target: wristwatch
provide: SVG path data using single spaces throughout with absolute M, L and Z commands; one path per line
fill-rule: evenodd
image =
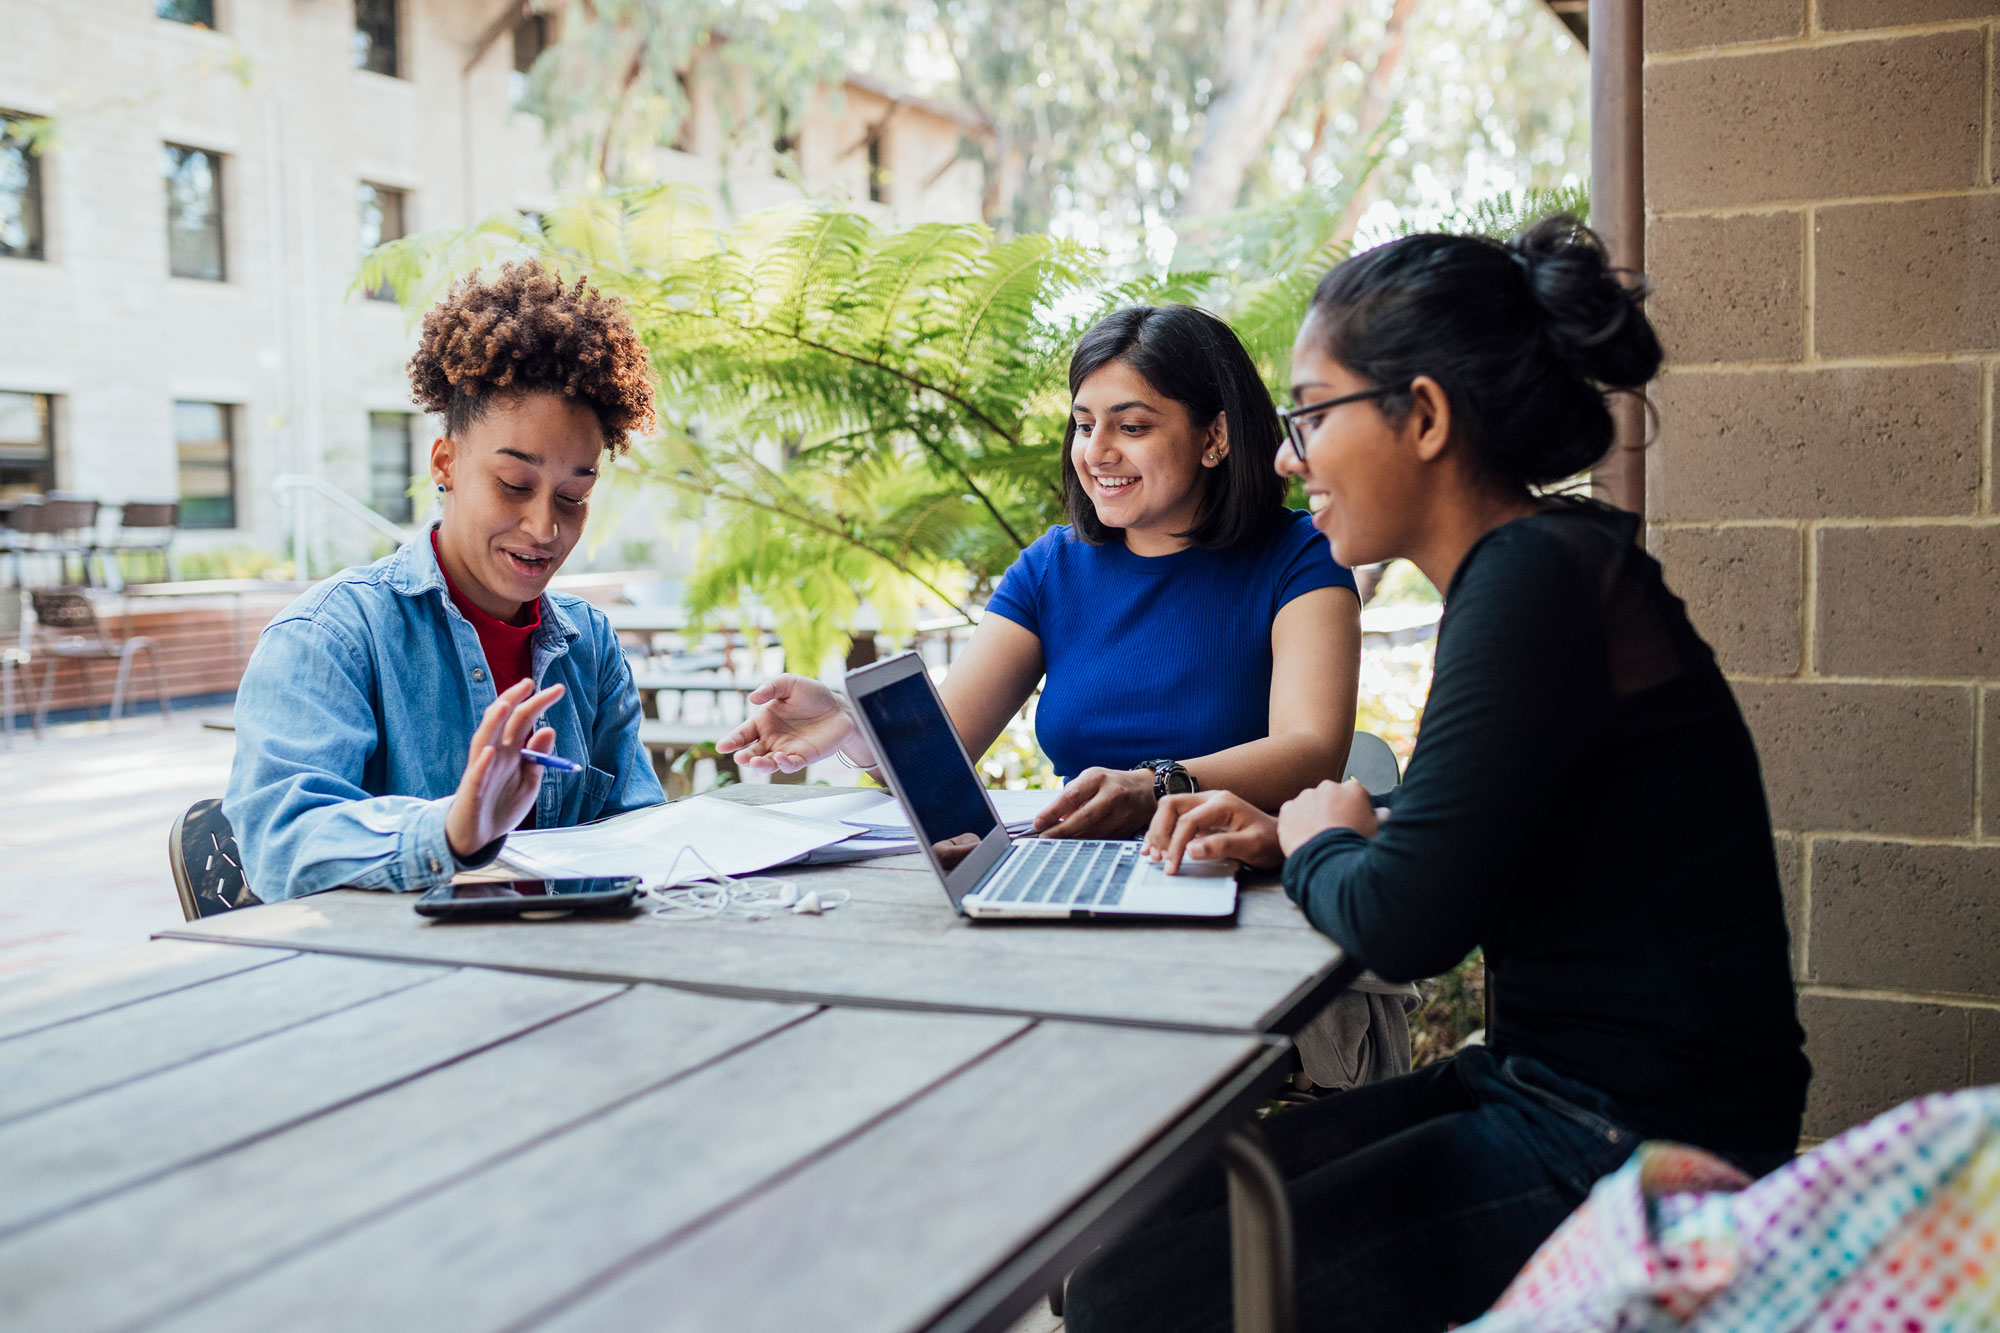
M 1134 770 L 1151 770 L 1154 774 L 1154 796 L 1159 799 L 1171 794 L 1193 793 L 1199 791 L 1199 783 L 1192 773 L 1179 762 L 1171 759 L 1156 759 L 1142 762 L 1134 766 Z

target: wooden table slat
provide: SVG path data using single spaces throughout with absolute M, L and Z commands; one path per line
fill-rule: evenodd
M 293 955 L 285 952 L 223 947 L 209 944 L 155 942 L 148 946 L 121 952 L 104 959 L 50 967 L 0 979 L 0 1040 L 144 1000 L 164 993 L 276 962 Z
M 167 933 L 173 938 L 248 943 L 295 949 L 675 984 L 763 998 L 871 1002 L 1247 1031 L 1269 1027 L 1273 1010 L 1301 981 L 1331 970 L 1341 957 L 1337 948 L 1306 926 L 1287 932 L 1225 927 L 975 924 L 956 917 L 935 882 L 902 872 L 832 867 L 784 872 L 804 887 L 851 887 L 855 899 L 826 917 L 781 917 L 758 923 L 666 922 L 643 915 L 623 920 L 578 920 L 527 927 L 510 924 L 428 926 L 393 895 L 342 891 L 215 917 Z
M 235 1146 L 436 1067 L 613 994 L 618 987 L 479 970 L 458 972 L 0 1127 L 0 1238 L 76 1206 Z M 4 1081 L 4 1046 L 0 1046 L 0 1081 Z
M 142 1004 L 128 1005 L 13 1039 L 0 1048 L 0 1125 L 82 1095 L 106 1089 L 436 978 L 436 970 L 395 963 L 294 955 L 292 959 L 177 990 Z
M 158 1328 L 203 1331 L 417 1328 L 494 1329 L 511 1325 L 526 1312 L 593 1283 L 608 1269 L 811 1158 L 1022 1031 L 1017 1019 L 831 1010 L 465 1180 L 193 1306 Z M 784 1273 L 789 1259 L 775 1250 L 764 1257 L 764 1281 Z M 709 1328 L 739 1328 L 727 1318 Z
M 584 1117 L 671 1079 L 813 1013 L 812 1008 L 718 999 L 655 987 L 639 987 L 406 1083 L 387 1089 L 223 1156 L 198 1163 L 0 1242 L 0 1327 L 74 1330 L 127 1327 L 251 1275 L 378 1210 L 406 1201 Z M 483 996 L 457 996 L 460 1005 L 504 999 L 490 990 Z
M 1050 1023 L 1034 1031 L 790 1178 L 537 1327 L 569 1333 L 614 1328 L 837 1333 L 924 1328 L 1132 1155 L 1137 1145 L 1165 1130 L 1194 1100 L 1263 1050 L 1253 1039 Z

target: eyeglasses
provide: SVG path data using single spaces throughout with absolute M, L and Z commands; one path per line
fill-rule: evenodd
M 1404 384 L 1376 388 L 1279 411 L 1278 415 L 1284 427 L 1287 439 L 1301 466 L 1306 466 L 1305 420 L 1319 415 L 1341 405 L 1405 392 L 1411 386 Z

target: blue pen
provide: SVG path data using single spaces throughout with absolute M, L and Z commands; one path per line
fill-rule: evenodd
M 550 753 L 545 753 L 524 748 L 520 752 L 520 758 L 554 770 L 573 773 L 583 771 L 584 765 L 570 759 Z

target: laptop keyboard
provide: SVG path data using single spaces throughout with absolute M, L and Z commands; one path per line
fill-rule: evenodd
M 985 901 L 1080 907 L 1118 905 L 1138 853 L 1138 843 L 1033 839 L 1017 844 L 995 881 L 980 895 Z

